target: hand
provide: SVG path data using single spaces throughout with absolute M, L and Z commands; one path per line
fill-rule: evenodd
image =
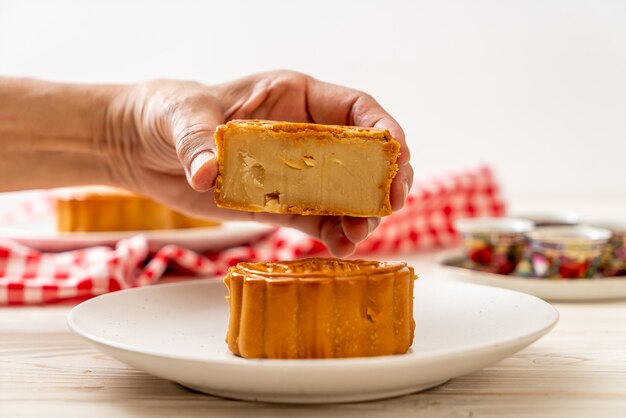
M 353 254 L 357 244 L 365 239 L 378 225 L 379 218 L 284 215 L 235 211 L 218 208 L 211 197 L 204 193 L 212 188 L 217 174 L 213 136 L 216 126 L 232 119 L 265 119 L 328 124 L 365 126 L 387 129 L 400 144 L 399 171 L 391 187 L 391 203 L 394 210 L 402 208 L 413 179 L 413 171 L 409 163 L 410 156 L 401 127 L 372 97 L 362 92 L 323 82 L 302 74 L 286 71 L 276 71 L 255 75 L 221 85 L 209 86 L 196 83 L 164 80 L 144 83 L 130 87 L 115 96 L 109 106 L 102 136 L 96 141 L 101 153 L 106 156 L 112 182 L 135 192 L 148 195 L 178 210 L 201 217 L 258 221 L 296 228 L 320 239 L 335 256 L 345 256 Z

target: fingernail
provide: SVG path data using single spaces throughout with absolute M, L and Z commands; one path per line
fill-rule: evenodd
M 405 178 L 403 181 L 402 185 L 403 189 L 403 193 L 402 206 L 400 207 L 404 207 L 406 200 L 407 199 L 409 190 L 408 179 Z
M 356 244 L 349 240 L 347 237 L 343 236 L 339 241 L 342 250 L 343 250 L 339 255 L 339 257 L 347 257 L 351 255 L 355 252 L 356 248 Z
M 338 239 L 345 238 L 347 239 L 345 232 L 343 229 L 343 225 L 340 223 L 338 223 L 338 224 L 334 226 L 332 230 L 332 234 L 338 237 Z
M 192 161 L 190 167 L 190 179 L 193 179 L 198 171 L 205 165 L 205 163 L 214 158 L 215 153 L 211 150 L 207 150 L 200 153 L 195 156 Z
M 331 228 L 328 232 L 327 239 L 327 247 L 332 254 L 337 257 L 346 257 L 354 252 L 355 244 L 350 241 L 345 234 L 342 227 L 341 222 Z
M 368 218 L 368 232 L 367 234 L 368 236 L 376 229 L 380 222 L 380 218 Z

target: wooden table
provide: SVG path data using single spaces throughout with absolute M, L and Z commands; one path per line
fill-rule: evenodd
M 192 392 L 176 384 L 133 369 L 97 351 L 67 329 L 65 318 L 71 306 L 0 308 L 0 418 L 47 416 L 52 417 L 209 417 L 243 416 L 268 417 L 360 417 L 373 416 L 396 417 L 545 417 L 626 417 L 626 300 L 616 302 L 555 304 L 561 315 L 560 321 L 553 331 L 535 344 L 511 357 L 480 371 L 453 380 L 426 392 L 380 401 L 338 405 L 304 406 L 287 406 L 227 400 Z M 424 279 L 432 275 L 432 257 L 427 254 L 413 259 Z

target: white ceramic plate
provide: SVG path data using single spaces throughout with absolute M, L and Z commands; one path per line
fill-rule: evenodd
M 475 284 L 479 284 L 500 287 L 527 293 L 551 301 L 584 301 L 618 299 L 626 298 L 626 277 L 610 277 L 598 279 L 575 279 L 563 280 L 532 278 L 509 276 L 477 271 L 452 265 L 456 261 L 463 257 L 463 250 L 457 249 L 443 252 L 437 255 L 437 267 L 444 275 Z
M 181 246 L 194 251 L 202 251 L 217 250 L 249 242 L 272 231 L 274 227 L 264 224 L 253 222 L 226 222 L 219 226 L 170 230 L 69 233 L 60 233 L 56 231 L 54 216 L 50 215 L 38 219 L 8 223 L 0 223 L 0 237 L 14 240 L 32 248 L 38 249 L 42 251 L 66 251 L 101 245 L 113 245 L 120 240 L 140 233 L 147 237 L 150 249 L 156 250 L 164 245 L 173 244 Z
M 416 282 L 414 312 L 416 321 L 415 342 L 406 355 L 363 358 L 305 360 L 253 360 L 236 357 L 229 352 L 225 343 L 228 315 L 225 287 L 218 278 L 172 285 L 160 285 L 123 291 L 104 295 L 83 303 L 72 310 L 67 318 L 70 328 L 106 353 L 136 368 L 209 394 L 238 399 L 287 403 L 325 403 L 372 400 L 412 393 L 438 385 L 452 378 L 466 374 L 496 362 L 524 348 L 548 332 L 558 320 L 557 311 L 547 303 L 533 296 L 497 288 L 456 283 L 442 283 L 420 280 Z
M 43 251 L 66 251 L 101 245 L 113 245 L 120 240 L 140 233 L 147 237 L 150 250 L 154 251 L 167 244 L 175 244 L 196 251 L 207 251 L 218 250 L 250 242 L 272 231 L 275 227 L 254 222 L 226 222 L 216 227 L 194 228 L 170 230 L 69 233 L 59 233 L 56 229 L 56 220 L 48 192 L 39 190 L 8 193 L 0 193 L 0 238 L 12 239 L 25 245 Z M 18 213 L 19 216 L 6 217 L 7 213 L 11 214 Z

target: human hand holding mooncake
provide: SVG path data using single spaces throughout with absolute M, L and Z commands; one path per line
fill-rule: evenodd
M 112 153 L 118 159 L 119 149 L 134 153 L 132 170 L 117 170 L 118 185 L 141 194 L 152 195 L 172 208 L 197 216 L 216 219 L 251 220 L 296 228 L 321 240 L 335 256 L 347 256 L 378 226 L 379 218 L 403 207 L 413 176 L 403 131 L 394 119 L 370 96 L 362 92 L 323 82 L 302 74 L 286 71 L 276 71 L 255 75 L 217 86 L 171 81 L 156 81 L 138 85 L 125 92 L 126 98 L 114 102 L 110 111 L 112 125 L 110 131 L 130 132 L 137 137 L 124 139 L 136 145 L 129 148 L 122 143 L 109 145 L 118 150 Z M 227 145 L 231 134 L 241 139 L 240 133 L 248 138 L 245 147 L 255 148 L 255 155 L 241 148 L 234 153 L 240 167 L 234 171 L 242 176 L 233 183 L 227 169 L 237 165 L 225 161 L 220 180 L 213 136 L 218 126 L 235 119 L 257 119 L 308 123 L 303 124 L 246 122 L 230 122 L 218 133 Z M 270 190 L 276 183 L 264 183 L 259 194 L 254 186 L 259 169 L 250 158 L 259 159 L 264 148 L 266 157 L 281 162 L 279 175 L 290 175 L 289 186 Z M 299 137 L 294 145 L 302 145 L 293 157 L 296 148 L 285 142 L 280 152 L 276 151 L 277 140 Z M 217 204 L 204 193 L 212 189 L 217 178 Z M 272 180 L 271 166 L 263 166 L 265 180 Z M 362 128 L 324 126 L 319 124 L 357 126 Z M 309 186 L 317 179 L 321 180 L 315 189 Z M 274 137 L 266 135 L 270 131 L 279 135 Z M 245 194 L 254 199 L 246 203 Z M 123 125 L 130 123 L 136 130 Z

